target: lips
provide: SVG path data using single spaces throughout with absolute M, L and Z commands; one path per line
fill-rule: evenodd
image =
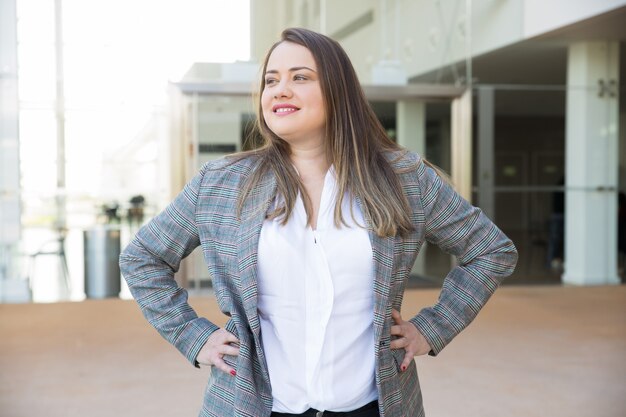
M 273 114 L 274 113 L 280 115 L 285 115 L 293 113 L 301 109 L 293 105 L 289 104 L 277 104 L 272 107 Z

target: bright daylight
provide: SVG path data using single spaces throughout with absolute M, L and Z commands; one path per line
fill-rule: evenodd
M 625 0 L 0 0 L 0 417 L 626 417 L 626 24 Z

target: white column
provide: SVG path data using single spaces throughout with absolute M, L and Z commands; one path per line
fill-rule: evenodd
M 18 118 L 19 112 L 17 66 L 17 55 L 16 0 L 0 0 L 0 302 L 21 302 L 30 300 L 30 294 L 27 281 L 19 278 L 16 269 L 16 259 L 18 246 L 21 235 L 21 225 L 19 147 Z
M 56 74 L 55 105 L 56 121 L 57 157 L 56 161 L 57 169 L 57 179 L 56 211 L 55 227 L 60 233 L 64 233 L 67 227 L 66 191 L 66 152 L 65 117 L 65 92 L 63 31 L 63 0 L 55 0 L 55 54 Z
M 422 156 L 425 156 L 425 151 L 426 147 L 425 142 L 426 118 L 425 111 L 425 103 L 417 101 L 398 101 L 396 107 L 396 121 L 397 143 L 411 151 L 416 152 Z M 426 245 L 424 245 L 416 260 L 411 273 L 416 275 L 425 276 Z
M 20 200 L 19 191 L 20 187 L 19 162 L 18 116 L 19 112 L 18 95 L 17 58 L 16 0 L 0 0 L 0 257 L 7 247 L 16 244 L 20 238 Z M 7 270 L 0 259 L 0 279 L 7 275 Z
M 451 122 L 452 126 L 451 147 L 451 171 L 452 181 L 457 191 L 466 199 L 471 202 L 472 200 L 472 91 L 468 88 L 461 97 L 454 99 L 452 103 L 452 118 Z
M 406 148 L 423 156 L 425 155 L 425 103 L 417 101 L 398 101 L 396 107 L 396 119 L 397 143 Z
M 494 219 L 495 215 L 494 186 L 494 91 L 493 87 L 486 86 L 478 88 L 478 176 L 477 180 L 478 184 L 478 205 L 490 218 Z
M 562 279 L 566 284 L 587 285 L 615 284 L 619 282 L 617 271 L 617 189 L 618 167 L 618 120 L 619 42 L 582 42 L 570 45 L 568 56 L 568 77 L 566 131 L 566 196 L 565 219 L 565 269 Z

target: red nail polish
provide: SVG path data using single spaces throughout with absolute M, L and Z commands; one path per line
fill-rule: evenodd
M 406 366 L 402 365 L 401 367 L 401 371 L 404 372 L 406 370 Z
M 232 376 L 236 376 L 236 371 L 235 370 L 231 370 L 230 373 Z

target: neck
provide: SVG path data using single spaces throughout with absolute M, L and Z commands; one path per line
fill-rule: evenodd
M 323 144 L 319 144 L 318 146 L 306 148 L 291 147 L 291 152 L 290 157 L 291 161 L 297 170 L 300 176 L 303 181 L 318 179 L 324 177 L 329 168 L 330 164 L 327 158 L 325 148 Z

